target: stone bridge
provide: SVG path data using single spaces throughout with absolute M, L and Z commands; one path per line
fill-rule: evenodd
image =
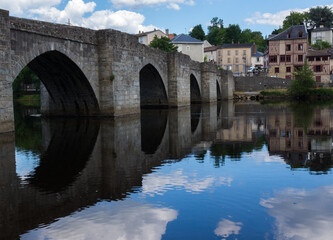
M 178 53 L 166 53 L 138 43 L 136 37 L 132 35 L 113 30 L 94 30 L 71 26 L 11 17 L 8 11 L 0 10 L 0 132 L 9 132 L 14 130 L 12 83 L 26 65 L 37 74 L 41 81 L 42 114 L 52 116 L 110 116 L 114 117 L 129 114 L 140 113 L 141 107 L 180 107 L 189 105 L 193 102 L 212 102 L 222 99 L 232 98 L 234 86 L 232 74 L 226 71 L 219 71 L 213 64 L 195 62 L 185 55 Z

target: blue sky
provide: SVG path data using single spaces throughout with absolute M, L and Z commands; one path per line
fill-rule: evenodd
M 52 22 L 65 23 L 70 19 L 71 24 L 96 29 L 112 28 L 130 33 L 136 33 L 140 30 L 148 31 L 155 28 L 168 29 L 173 33 L 187 33 L 194 25 L 201 24 L 206 32 L 210 21 L 214 16 L 223 19 L 225 27 L 231 24 L 239 24 L 242 29 L 249 28 L 254 31 L 260 31 L 265 35 L 270 34 L 272 30 L 281 25 L 284 18 L 292 11 L 304 11 L 317 5 L 333 7 L 332 0 L 281 0 L 277 1 L 259 0 L 161 0 L 32 0 L 0 0 L 0 8 L 9 10 L 11 16 L 16 16 L 43 20 Z

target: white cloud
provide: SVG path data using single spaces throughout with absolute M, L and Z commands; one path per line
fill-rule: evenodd
M 282 26 L 284 18 L 290 14 L 290 12 L 304 12 L 309 10 L 309 8 L 305 8 L 307 9 L 290 9 L 273 13 L 265 13 L 257 12 L 250 18 L 245 18 L 247 19 L 243 20 L 249 24 L 258 24 L 267 25 Z M 333 4 L 327 6 L 330 8 L 333 8 Z
M 31 231 L 21 236 L 21 239 L 33 239 L 37 240 L 48 239 L 101 239 L 116 240 L 120 239 L 125 240 L 159 240 L 165 232 L 168 222 L 175 220 L 179 212 L 173 209 L 135 202 L 131 200 L 125 200 L 116 202 L 99 204 L 97 205 L 72 214 L 46 226 Z
M 194 174 L 186 175 L 182 170 L 178 170 L 168 174 L 154 173 L 147 175 L 143 176 L 142 189 L 142 193 L 152 196 L 157 194 L 158 195 L 163 195 L 166 191 L 174 189 L 185 189 L 185 191 L 193 193 L 199 193 L 204 191 L 214 186 L 219 186 L 221 185 L 230 186 L 233 178 L 226 177 L 222 177 L 218 178 L 210 176 L 199 178 Z
M 333 230 L 332 226 L 333 218 L 333 185 L 312 190 L 292 189 L 287 189 L 277 193 L 275 197 L 265 199 L 261 199 L 260 203 L 262 206 L 267 208 L 270 215 L 275 218 L 276 230 L 274 239 L 313 239 L 320 240 L 331 239 L 333 235 Z
M 11 14 L 23 14 L 26 10 L 31 9 L 41 8 L 50 7 L 61 3 L 61 0 L 46 0 L 48 1 L 42 0 L 0 0 L 0 8 L 3 9 L 9 10 Z
M 125 6 L 130 7 L 143 7 L 148 6 L 152 7 L 153 6 L 166 5 L 168 8 L 176 10 L 180 10 L 180 5 L 183 4 L 191 6 L 192 6 L 196 3 L 192 0 L 110 0 L 116 8 L 120 8 Z
M 29 4 L 26 4 L 32 0 L 18 0 L 8 1 L 0 0 L 0 8 L 8 9 L 13 13 L 24 17 L 35 18 L 41 20 L 54 22 L 64 24 L 69 20 L 72 25 L 95 29 L 105 29 L 110 28 L 130 33 L 138 33 L 139 31 L 148 31 L 159 28 L 153 25 L 146 26 L 144 25 L 145 17 L 141 14 L 135 12 L 123 10 L 116 11 L 106 10 L 95 11 L 96 3 L 92 1 L 88 2 L 81 0 L 70 0 L 62 11 L 57 8 L 57 6 L 62 0 L 49 0 L 51 1 L 36 0 Z
M 218 225 L 214 232 L 217 236 L 220 236 L 226 238 L 233 234 L 234 234 L 238 235 L 241 229 L 243 224 L 240 222 L 233 222 L 229 220 L 225 219 L 222 219 L 218 224 Z

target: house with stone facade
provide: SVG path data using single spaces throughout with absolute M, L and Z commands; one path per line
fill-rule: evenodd
M 200 40 L 194 38 L 188 35 L 184 34 L 180 34 L 172 39 L 171 41 L 174 45 L 178 47 L 178 52 L 180 52 L 184 54 L 189 55 L 191 59 L 195 61 L 202 62 L 204 61 L 204 42 Z
M 331 78 L 333 66 L 332 67 L 333 61 L 333 53 L 332 49 L 325 49 L 321 50 L 309 49 L 306 56 L 309 65 L 312 69 L 313 70 L 316 82 L 328 83 L 331 82 Z
M 204 58 L 206 58 L 207 62 L 210 62 L 214 64 L 216 63 L 216 59 L 218 46 L 211 46 L 209 47 L 205 47 L 204 50 Z
M 237 74 L 246 73 L 248 68 L 252 66 L 251 58 L 252 60 L 252 55 L 256 53 L 256 45 L 253 43 L 239 43 L 235 44 L 224 44 L 218 47 L 217 52 L 217 57 L 216 55 L 217 60 L 216 62 L 218 66 L 224 68 L 222 69 L 231 70 L 233 73 Z
M 301 68 L 304 64 L 306 58 L 306 54 L 308 47 L 308 33 L 306 27 L 303 25 L 296 25 L 289 28 L 281 33 L 274 36 L 268 39 L 269 59 L 269 65 L 268 76 L 274 76 L 287 79 L 292 79 L 293 74 L 295 70 Z
M 160 30 L 153 29 L 155 30 L 147 32 L 139 31 L 139 34 L 134 35 L 138 38 L 138 42 L 142 44 L 149 45 L 150 43 L 154 38 L 156 35 L 159 38 L 163 37 L 161 36 L 168 37 L 169 37 L 168 30 L 166 32 L 168 33 L 165 33 Z

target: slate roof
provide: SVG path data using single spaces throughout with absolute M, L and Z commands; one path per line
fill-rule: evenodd
M 254 57 L 260 57 L 264 55 L 265 54 L 259 51 L 258 51 L 254 54 L 251 55 Z
M 178 35 L 171 40 L 171 42 L 176 43 L 194 43 L 203 44 L 204 42 L 200 40 L 194 38 L 188 35 L 183 34 L 179 34 L 181 35 Z
M 332 31 L 332 29 L 325 27 L 321 27 L 323 28 L 317 28 L 312 30 L 311 32 L 315 32 L 328 31 Z
M 136 38 L 137 37 L 145 36 L 151 33 L 159 31 L 163 33 L 162 31 L 157 29 L 157 30 L 150 31 L 146 32 L 138 33 L 140 34 L 135 34 Z
M 332 49 L 327 49 L 319 50 L 313 49 L 309 49 L 306 55 L 307 55 L 307 57 L 325 56 L 331 56 L 332 54 Z
M 222 43 L 221 48 L 250 48 L 255 44 L 251 43 L 238 43 L 236 44 L 223 44 Z
M 308 35 L 308 33 L 306 27 L 303 25 L 295 25 L 290 27 L 281 33 L 278 34 L 270 38 L 269 41 L 282 40 L 286 40 L 303 39 L 307 39 Z M 299 33 L 302 32 L 302 37 L 299 37 Z M 288 38 L 288 33 L 291 36 L 289 37 Z

